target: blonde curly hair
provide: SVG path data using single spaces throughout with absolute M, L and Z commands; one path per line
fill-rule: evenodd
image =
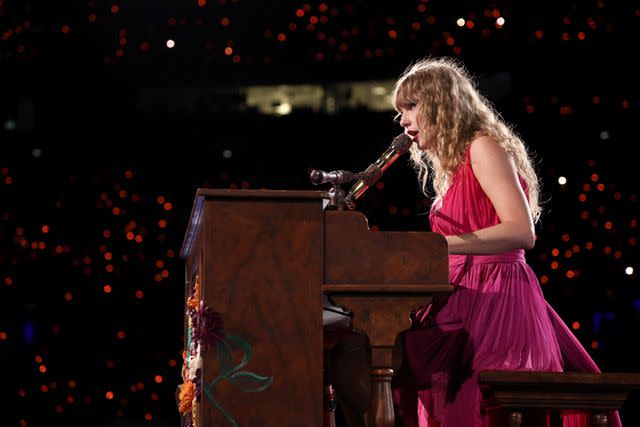
M 408 67 L 396 83 L 391 100 L 398 111 L 410 104 L 415 104 L 418 109 L 417 124 L 420 132 L 435 143 L 425 151 L 419 150 L 416 144 L 412 145 L 410 150 L 411 160 L 418 174 L 423 192 L 428 196 L 428 182 L 431 173 L 433 177 L 433 186 L 437 201 L 445 194 L 451 182 L 451 177 L 460 163 L 464 161 L 466 149 L 475 138 L 484 135 L 492 136 L 514 160 L 519 176 L 525 183 L 534 222 L 539 219 L 541 212 L 539 198 L 540 184 L 532 163 L 532 159 L 524 143 L 510 126 L 506 124 L 487 99 L 481 95 L 472 79 L 463 65 L 451 58 L 425 58 Z

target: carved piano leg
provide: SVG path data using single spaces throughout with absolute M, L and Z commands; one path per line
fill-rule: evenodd
M 520 427 L 522 423 L 523 419 L 523 416 L 521 412 L 515 410 L 510 412 L 509 411 L 508 420 L 509 427 Z
M 372 389 L 371 396 L 371 403 L 368 415 L 368 427 L 394 427 L 394 412 L 391 391 L 391 380 L 393 376 L 393 370 L 386 368 L 379 368 L 371 370 L 371 385 Z
M 608 425 L 608 418 L 607 414 L 603 413 L 594 413 L 592 419 L 594 427 L 607 427 Z

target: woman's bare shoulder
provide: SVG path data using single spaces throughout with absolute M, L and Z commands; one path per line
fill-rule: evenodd
M 470 155 L 472 163 L 489 161 L 490 162 L 500 159 L 506 160 L 509 157 L 504 149 L 495 138 L 489 135 L 482 135 L 473 139 L 470 144 Z

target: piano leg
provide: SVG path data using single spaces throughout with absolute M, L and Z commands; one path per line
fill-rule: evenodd
M 370 408 L 368 414 L 368 426 L 383 427 L 394 427 L 395 423 L 394 418 L 394 410 L 392 402 L 391 387 L 391 380 L 393 376 L 393 370 L 386 368 L 377 368 L 370 371 L 372 388 Z

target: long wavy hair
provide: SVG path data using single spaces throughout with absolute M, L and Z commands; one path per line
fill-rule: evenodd
M 426 136 L 431 143 L 427 150 L 419 150 L 416 143 L 410 149 L 411 160 L 417 173 L 424 193 L 429 196 L 428 186 L 429 176 L 433 176 L 433 188 L 438 202 L 450 186 L 453 173 L 464 159 L 466 150 L 475 138 L 485 135 L 493 137 L 514 160 L 520 178 L 524 181 L 534 222 L 539 219 L 541 212 L 539 199 L 540 185 L 529 153 L 524 143 L 510 126 L 506 124 L 487 99 L 479 93 L 475 83 L 463 65 L 451 58 L 424 58 L 406 69 L 396 83 L 392 98 L 396 110 L 400 111 L 402 107 L 413 104 L 418 108 L 417 125 L 420 133 Z

